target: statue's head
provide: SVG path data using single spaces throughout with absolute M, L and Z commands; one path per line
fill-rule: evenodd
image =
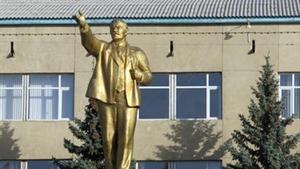
M 128 27 L 126 23 L 121 19 L 114 19 L 111 23 L 110 27 L 110 31 L 112 39 L 115 41 L 121 40 L 125 38 L 126 38 L 128 30 Z

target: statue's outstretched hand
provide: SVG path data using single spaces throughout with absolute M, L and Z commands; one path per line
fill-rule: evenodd
M 73 16 L 73 19 L 81 26 L 79 27 L 83 27 L 86 23 L 86 21 L 85 17 L 81 11 L 79 9 L 78 13 Z

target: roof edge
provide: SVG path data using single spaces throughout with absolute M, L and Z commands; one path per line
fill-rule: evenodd
M 128 24 L 139 25 L 194 25 L 215 24 L 235 24 L 248 23 L 248 22 L 256 24 L 289 23 L 295 24 L 300 23 L 300 16 L 298 17 L 275 17 L 253 18 L 165 18 L 158 18 L 136 19 L 124 19 Z M 0 19 L 0 26 L 7 25 L 20 25 L 18 26 L 27 25 L 74 25 L 77 23 L 72 19 Z M 87 23 L 94 25 L 109 25 L 112 19 L 111 17 L 107 19 L 87 19 Z

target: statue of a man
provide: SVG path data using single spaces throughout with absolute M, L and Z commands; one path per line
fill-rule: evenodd
M 152 77 L 147 58 L 145 54 L 140 48 L 129 45 L 126 39 L 128 29 L 127 24 L 121 19 L 113 20 L 110 26 L 110 30 L 112 41 L 108 42 L 98 39 L 94 37 L 88 24 L 87 23 L 83 14 L 80 12 L 74 17 L 79 25 L 81 34 L 82 44 L 89 54 L 93 55 L 96 59 L 96 63 L 95 68 L 87 89 L 86 95 L 96 110 L 100 114 L 102 129 L 103 142 L 104 146 L 105 164 L 106 169 L 129 169 L 133 153 L 133 140 L 137 117 L 137 111 L 141 102 L 139 86 L 140 84 L 144 85 L 150 82 Z

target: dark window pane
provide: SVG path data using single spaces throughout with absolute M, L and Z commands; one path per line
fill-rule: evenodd
M 206 74 L 202 73 L 183 73 L 181 74 L 177 74 L 177 86 L 205 86 L 206 84 Z
M 222 166 L 221 161 L 209 161 L 208 164 L 208 169 L 221 169 Z
M 74 84 L 74 75 L 70 74 L 64 74 L 62 75 L 61 76 L 61 85 L 64 87 L 69 87 L 73 88 Z
M 139 118 L 144 119 L 149 119 L 160 118 L 158 119 L 164 118 L 168 119 L 169 115 L 169 90 L 167 89 L 141 89 L 142 103 L 140 107 L 139 114 Z
M 58 169 L 57 166 L 54 165 L 52 161 L 28 161 L 28 168 L 26 169 Z
M 300 89 L 295 89 L 294 93 L 295 91 L 295 98 L 294 98 L 295 100 L 294 104 L 295 108 L 294 112 L 295 110 L 295 112 L 293 116 L 294 118 L 298 118 L 299 120 L 300 116 Z
M 216 90 L 210 90 L 210 115 L 211 117 L 215 117 L 219 119 L 221 119 L 222 111 L 222 103 L 221 90 L 220 88 Z
M 290 106 L 291 102 L 290 104 L 291 99 L 290 101 L 291 97 L 290 90 L 282 90 L 282 102 L 284 106 L 284 108 L 282 114 L 283 117 L 289 117 L 290 113 Z
M 32 74 L 34 75 L 30 75 L 29 80 L 30 78 L 29 82 L 30 87 L 58 87 L 58 75 L 42 74 Z
M 210 73 L 209 76 L 209 85 L 212 86 L 221 86 L 221 79 L 222 81 L 221 77 L 221 73 Z
M 206 118 L 206 89 L 177 89 L 177 106 L 176 117 L 179 118 Z
M 280 86 L 291 86 L 292 84 L 292 74 L 288 73 L 283 73 L 281 74 L 280 75 Z
M 149 86 L 169 86 L 169 74 L 153 74 L 152 80 Z
M 138 165 L 138 169 L 168 169 L 168 163 L 166 162 L 139 162 Z
M 69 90 L 64 90 L 62 93 L 62 118 L 67 118 L 71 119 L 73 118 L 74 106 L 74 75 L 70 74 L 63 74 L 62 76 L 61 74 L 62 87 L 69 87 Z
M 73 106 L 74 100 L 74 95 L 73 88 L 70 89 L 72 90 L 67 91 L 63 91 L 62 96 L 62 118 L 64 118 L 73 119 L 74 105 Z
M 207 169 L 207 162 L 203 161 L 192 162 L 192 161 L 190 162 L 175 162 L 175 169 Z
M 19 161 L 0 161 L 0 169 L 20 169 L 21 168 L 20 163 Z
M 300 73 L 295 73 L 295 86 L 300 86 Z

